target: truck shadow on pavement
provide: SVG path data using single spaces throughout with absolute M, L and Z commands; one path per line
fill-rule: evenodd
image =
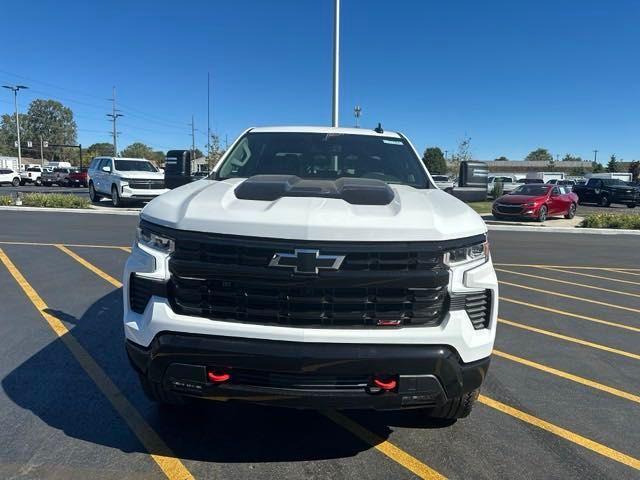
M 371 447 L 320 413 L 251 405 L 200 401 L 185 409 L 161 407 L 149 401 L 144 395 L 126 357 L 122 327 L 122 297 L 119 289 L 99 299 L 79 318 L 58 310 L 48 310 L 66 324 L 74 338 L 78 341 L 179 458 L 223 463 L 248 462 L 301 461 L 351 457 Z M 1 380 L 4 391 L 19 406 L 32 412 L 49 426 L 62 431 L 69 437 L 129 452 L 146 452 L 142 445 L 83 369 L 59 337 Z M 423 421 L 419 412 L 358 412 L 354 417 L 366 420 L 366 426 L 384 440 L 391 432 L 390 425 L 430 428 L 447 427 L 450 423 Z

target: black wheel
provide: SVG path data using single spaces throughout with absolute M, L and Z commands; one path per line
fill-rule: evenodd
M 111 198 L 113 207 L 121 207 L 123 204 L 123 202 L 119 194 L 119 193 L 118 189 L 116 185 L 113 185 L 111 189 Z
M 36 186 L 38 186 L 42 185 L 42 180 L 38 178 L 39 179 L 36 179 L 34 183 L 35 183 Z
M 572 203 L 566 215 L 565 216 L 566 219 L 571 219 L 575 217 L 576 209 L 577 208 L 575 203 Z
M 141 386 L 147 398 L 153 402 L 161 404 L 177 406 L 186 405 L 188 402 L 186 398 L 173 392 L 169 391 L 163 389 L 160 383 L 154 382 L 147 378 L 144 374 L 138 373 Z
M 448 401 L 444 405 L 435 408 L 429 411 L 428 416 L 432 418 L 449 419 L 458 419 L 467 417 L 471 412 L 474 404 L 479 395 L 480 389 L 478 388 L 459 397 L 454 398 Z
M 89 183 L 89 195 L 91 202 L 96 203 L 100 201 L 102 197 L 96 192 L 93 183 Z
M 26 181 L 25 180 L 21 180 L 20 182 L 20 186 L 24 186 L 26 183 Z
M 17 177 L 15 177 L 12 182 L 13 187 L 18 187 L 20 184 L 20 179 Z
M 630 208 L 635 208 L 636 206 L 636 204 L 627 204 L 627 207 Z
M 546 205 L 542 205 L 539 210 L 536 220 L 541 223 L 547 220 L 547 209 Z
M 602 207 L 609 207 L 611 203 L 609 197 L 606 195 L 602 195 L 599 200 L 598 205 Z

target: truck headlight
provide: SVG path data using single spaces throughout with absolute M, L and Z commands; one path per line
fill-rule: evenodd
M 484 259 L 485 262 L 490 258 L 489 247 L 489 242 L 484 242 L 478 244 L 454 249 L 444 253 L 444 263 L 449 266 L 455 266 L 478 261 Z
M 168 254 L 173 253 L 175 246 L 174 240 L 152 232 L 142 227 L 138 227 L 136 233 L 136 241 L 140 244 L 157 251 Z

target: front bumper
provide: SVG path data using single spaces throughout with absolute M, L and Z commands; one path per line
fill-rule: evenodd
M 142 189 L 132 188 L 127 185 L 121 185 L 121 197 L 126 198 L 144 200 L 150 200 L 169 191 L 170 190 L 165 188 L 157 189 Z
M 147 349 L 127 340 L 126 347 L 130 362 L 136 370 L 151 380 L 162 384 L 163 388 L 185 395 L 221 401 L 236 400 L 295 408 L 352 408 L 395 409 L 436 406 L 479 387 L 486 376 L 490 361 L 489 357 L 465 364 L 451 347 L 436 345 L 330 344 L 293 342 L 183 334 L 166 332 L 157 336 Z M 218 385 L 207 380 L 207 368 L 230 372 L 230 381 Z M 373 376 L 397 379 L 397 388 L 392 391 L 382 391 L 372 383 Z

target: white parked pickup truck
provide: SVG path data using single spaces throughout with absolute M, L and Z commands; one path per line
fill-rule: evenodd
M 488 249 L 487 228 L 481 217 L 464 203 L 436 187 L 415 149 L 401 133 L 345 128 L 311 127 L 250 128 L 236 140 L 208 178 L 174 189 L 150 202 L 142 211 L 136 239 L 124 271 L 124 326 L 127 353 L 147 395 L 154 401 L 182 405 L 192 397 L 228 401 L 244 401 L 299 408 L 421 409 L 431 417 L 458 419 L 469 415 L 488 369 L 496 331 L 499 289 Z
M 29 166 L 24 171 L 20 173 L 20 181 L 21 185 L 30 184 L 41 185 L 41 177 L 44 169 L 40 166 Z

